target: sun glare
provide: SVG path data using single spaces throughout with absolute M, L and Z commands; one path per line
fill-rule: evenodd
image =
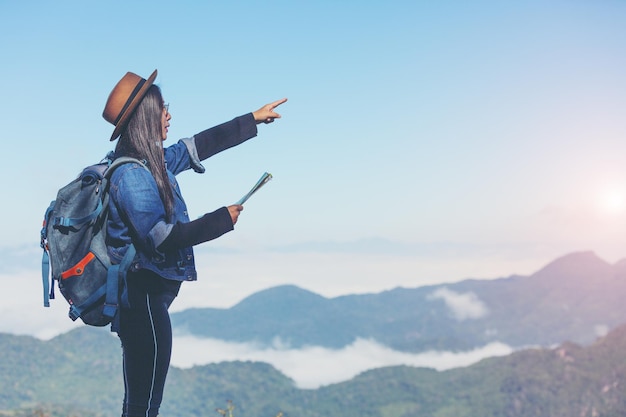
M 622 187 L 614 187 L 605 189 L 603 193 L 601 194 L 599 203 L 600 207 L 605 213 L 612 214 L 618 214 L 624 212 L 626 209 L 626 190 Z

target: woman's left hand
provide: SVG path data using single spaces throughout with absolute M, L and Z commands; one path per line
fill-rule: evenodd
M 262 107 L 258 110 L 252 113 L 257 124 L 262 123 L 271 123 L 277 118 L 281 118 L 280 114 L 276 113 L 274 109 L 287 101 L 287 98 L 283 98 L 283 99 L 267 104 Z

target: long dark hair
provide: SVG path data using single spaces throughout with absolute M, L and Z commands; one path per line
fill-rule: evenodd
M 163 99 L 159 86 L 152 85 L 132 115 L 126 127 L 123 131 L 116 147 L 116 156 L 129 156 L 145 161 L 156 182 L 160 197 L 163 203 L 168 220 L 172 219 L 174 208 L 174 199 L 172 189 L 167 175 L 164 158 L 162 139 L 162 125 L 161 118 L 163 110 Z

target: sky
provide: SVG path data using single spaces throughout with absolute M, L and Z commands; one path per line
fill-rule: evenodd
M 178 177 L 192 218 L 239 200 L 266 170 L 275 178 L 247 202 L 234 232 L 196 248 L 199 282 L 186 284 L 171 309 L 178 311 L 194 306 L 230 307 L 252 293 L 275 285 L 294 284 L 327 297 L 459 281 L 468 278 L 491 279 L 535 272 L 559 256 L 589 249 L 611 264 L 626 257 L 626 9 L 626 1 L 423 1 L 211 2 L 152 2 L 0 1 L 0 120 L 5 153 L 0 169 L 0 184 L 7 193 L 0 218 L 0 280 L 8 290 L 0 293 L 1 330 L 47 338 L 70 327 L 61 299 L 50 309 L 41 308 L 39 233 L 44 212 L 59 188 L 72 180 L 84 166 L 98 161 L 115 145 L 108 140 L 113 128 L 100 117 L 110 90 L 128 70 L 146 77 L 154 70 L 172 115 L 168 144 L 287 96 L 289 100 L 277 110 L 284 116 L 271 125 L 260 125 L 258 137 L 205 161 L 206 174 L 183 173 Z

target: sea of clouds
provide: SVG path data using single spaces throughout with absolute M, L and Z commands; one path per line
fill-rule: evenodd
M 227 361 L 258 361 L 268 363 L 293 380 L 297 387 L 309 389 L 349 380 L 367 370 L 388 366 L 403 365 L 443 370 L 467 366 L 489 357 L 507 355 L 514 350 L 503 343 L 494 343 L 466 352 L 432 351 L 417 353 L 411 353 L 396 351 L 375 340 L 357 339 L 351 344 L 340 349 L 333 349 L 317 346 L 310 346 L 296 349 L 286 345 L 277 339 L 271 346 L 262 346 L 251 343 L 234 343 L 221 340 L 202 338 L 178 333 L 174 338 L 172 365 L 181 368 Z M 43 293 L 40 276 L 34 276 L 33 270 L 0 275 L 0 281 L 5 289 L 1 294 L 0 315 L 4 318 L 0 323 L 0 332 L 34 336 L 44 341 L 77 327 L 84 326 L 81 322 L 72 322 L 67 316 L 68 305 L 59 293 L 48 309 L 42 306 Z M 470 320 L 488 314 L 488 308 L 472 293 L 457 293 L 444 287 L 433 291 L 431 298 L 444 300 L 451 314 L 459 320 Z M 191 295 L 197 291 L 188 291 Z
M 513 352 L 513 348 L 501 343 L 491 343 L 483 347 L 465 352 L 431 351 L 419 353 L 411 353 L 396 351 L 373 340 L 357 339 L 351 344 L 340 349 L 332 349 L 316 346 L 294 349 L 284 346 L 277 340 L 272 347 L 262 347 L 249 343 L 233 343 L 212 339 L 199 338 L 191 336 L 176 336 L 174 342 L 172 357 L 172 365 L 182 368 L 187 368 L 197 365 L 239 360 L 264 362 L 270 364 L 294 381 L 297 387 L 305 389 L 313 389 L 322 386 L 349 380 L 367 370 L 389 366 L 402 365 L 432 368 L 438 371 L 468 366 L 488 357 L 504 356 Z

